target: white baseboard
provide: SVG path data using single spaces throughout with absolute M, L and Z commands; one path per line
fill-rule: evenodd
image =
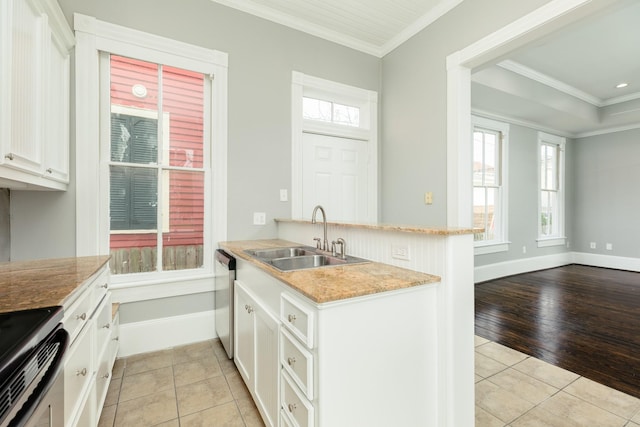
M 186 315 L 168 317 L 140 322 L 120 324 L 120 345 L 118 357 L 125 357 L 137 354 L 151 352 L 173 347 L 211 339 L 217 337 L 215 330 L 215 319 L 214 310 L 199 312 Z
M 573 262 L 579 264 L 616 269 L 640 272 L 640 258 L 625 257 L 597 254 L 574 252 L 573 255 Z
M 533 257 L 479 266 L 474 268 L 474 283 L 482 282 L 508 276 L 539 270 L 557 267 L 569 264 L 573 262 L 573 258 L 571 253 L 563 253 L 537 257 Z
M 478 283 L 503 277 L 567 265 L 573 263 L 606 268 L 617 269 L 640 272 L 640 258 L 623 257 L 579 252 L 568 252 L 566 253 L 508 261 L 480 266 L 474 268 L 474 283 Z

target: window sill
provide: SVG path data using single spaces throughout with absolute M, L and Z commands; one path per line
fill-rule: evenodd
M 560 246 L 565 245 L 566 239 L 568 238 L 564 237 L 553 237 L 551 238 L 541 238 L 537 239 L 537 245 L 539 248 L 544 247 Z
M 494 253 L 505 252 L 509 251 L 509 246 L 510 242 L 502 242 L 498 243 L 487 243 L 489 244 L 478 243 L 474 248 L 474 255 L 481 255 Z

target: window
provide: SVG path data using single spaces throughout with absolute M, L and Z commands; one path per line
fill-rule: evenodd
M 227 58 L 226 54 L 125 28 L 75 14 L 78 89 L 76 130 L 78 141 L 87 141 L 76 146 L 78 194 L 77 217 L 77 255 L 110 254 L 113 282 L 116 288 L 124 288 L 144 282 L 151 298 L 206 291 L 210 288 L 209 279 L 213 274 L 213 242 L 226 240 L 226 104 Z M 184 283 L 174 289 L 162 286 L 179 281 Z M 138 299 L 141 291 L 132 291 Z
M 352 106 L 344 105 L 339 103 L 307 97 L 303 97 L 303 118 L 313 120 L 356 127 L 360 127 L 360 108 Z
M 564 232 L 564 193 L 563 188 L 564 182 L 564 154 L 565 138 L 540 132 L 538 136 L 539 154 L 539 184 L 538 247 L 564 244 L 565 239 Z
M 485 229 L 483 233 L 475 233 L 476 254 L 490 253 L 508 250 L 507 233 L 507 185 L 506 174 L 507 140 L 509 128 L 506 124 L 474 116 L 472 117 L 473 131 L 473 227 Z

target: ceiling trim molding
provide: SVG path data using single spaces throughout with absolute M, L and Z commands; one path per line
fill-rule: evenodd
M 640 92 L 636 92 L 630 94 L 619 96 L 618 97 L 610 98 L 604 101 L 602 106 L 609 106 L 625 102 L 631 101 L 636 99 L 640 99 Z
M 392 51 L 447 13 L 464 1 L 465 0 L 443 0 L 425 14 L 423 15 L 383 45 L 381 49 L 381 56 L 384 56 Z
M 555 89 L 574 97 L 582 100 L 597 107 L 602 107 L 605 102 L 601 99 L 554 78 L 530 68 L 513 60 L 506 60 L 496 64 L 500 67 Z
M 585 132 L 575 134 L 574 138 L 583 138 L 602 135 L 612 133 L 620 132 L 629 130 L 640 129 L 640 122 L 635 124 L 629 125 L 609 128 L 596 130 L 595 131 Z
M 577 136 L 572 133 L 548 127 L 536 122 L 527 120 L 518 119 L 505 115 L 499 114 L 484 110 L 475 108 L 471 108 L 472 115 L 474 115 L 486 118 L 509 123 L 510 124 L 522 126 L 527 128 L 568 138 L 573 138 Z

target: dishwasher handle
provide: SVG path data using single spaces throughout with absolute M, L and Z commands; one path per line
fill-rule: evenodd
M 223 250 L 221 249 L 217 249 L 215 253 L 215 258 L 218 262 L 227 267 L 228 270 L 235 270 L 236 268 L 236 261 L 235 257 L 234 257 Z

